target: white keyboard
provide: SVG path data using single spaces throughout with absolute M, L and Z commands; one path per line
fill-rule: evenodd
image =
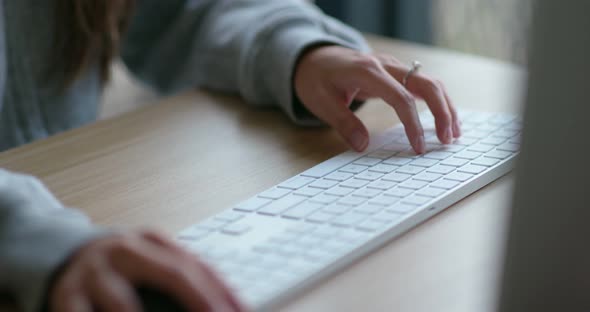
M 427 153 L 418 157 L 413 153 L 401 125 L 371 138 L 371 144 L 365 153 L 346 152 L 326 161 L 231 208 L 181 231 L 177 238 L 188 249 L 196 252 L 220 274 L 249 308 L 256 311 L 269 311 L 275 309 L 286 300 L 391 240 L 510 171 L 520 147 L 521 120 L 514 115 L 468 112 L 462 114 L 464 136 L 451 145 L 441 145 L 435 135 L 433 120 L 429 112 L 420 115 L 426 133 Z

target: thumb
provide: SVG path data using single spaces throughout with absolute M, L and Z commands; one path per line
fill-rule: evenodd
M 346 103 L 338 103 L 337 96 L 328 103 L 325 111 L 323 112 L 325 116 L 318 116 L 321 118 L 337 131 L 342 138 L 346 141 L 351 148 L 359 152 L 365 150 L 369 143 L 369 135 L 367 129 L 359 118 L 351 111 Z

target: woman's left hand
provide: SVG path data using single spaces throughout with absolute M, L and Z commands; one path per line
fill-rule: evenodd
M 393 56 L 361 53 L 344 47 L 334 46 L 322 46 L 311 49 L 303 55 L 295 72 L 294 81 L 296 94 L 307 109 L 317 117 L 333 127 L 354 150 L 361 151 L 367 147 L 369 139 L 367 129 L 348 107 L 355 100 L 366 100 L 370 98 L 381 98 L 394 108 L 404 126 L 409 140 L 416 153 L 425 153 L 424 132 L 420 123 L 415 104 L 415 97 L 424 99 L 429 107 L 435 118 L 437 136 L 442 143 L 449 144 L 461 134 L 460 123 L 455 109 L 442 83 L 435 79 L 420 73 L 416 73 L 410 77 L 405 88 L 401 82 L 410 69 L 397 60 Z

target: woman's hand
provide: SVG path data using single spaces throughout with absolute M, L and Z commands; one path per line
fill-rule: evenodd
M 335 129 L 348 143 L 354 150 L 361 151 L 367 147 L 369 139 L 367 129 L 348 107 L 355 100 L 365 100 L 375 97 L 382 99 L 394 108 L 403 124 L 412 147 L 418 153 L 425 152 L 424 134 L 415 106 L 415 96 L 424 99 L 435 117 L 437 136 L 442 143 L 448 144 L 461 133 L 460 126 L 456 111 L 443 85 L 439 81 L 420 73 L 411 76 L 405 88 L 401 82 L 410 69 L 390 55 L 365 54 L 347 48 L 336 46 L 321 46 L 306 52 L 300 60 L 294 77 L 295 89 L 298 97 L 309 111 Z
M 141 311 L 141 305 L 135 291 L 137 285 L 147 285 L 173 296 L 190 311 L 243 311 L 243 309 L 222 282 L 201 262 L 195 257 L 161 236 L 150 232 L 115 235 L 93 241 L 80 249 L 72 258 L 53 286 L 50 295 L 50 305 L 53 311 L 77 312 L 106 311 Z

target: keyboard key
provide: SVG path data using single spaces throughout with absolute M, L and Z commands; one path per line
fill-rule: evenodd
M 286 229 L 287 233 L 304 234 L 312 232 L 316 229 L 318 229 L 316 225 L 301 223 L 290 227 Z
M 515 130 L 502 129 L 498 131 L 497 131 L 492 134 L 492 138 L 493 137 L 508 139 L 514 137 L 520 134 L 520 132 Z
M 472 162 L 473 165 L 485 166 L 486 167 L 491 167 L 497 164 L 500 161 L 497 159 L 485 157 L 480 157 Z
M 442 177 L 442 175 L 440 174 L 427 172 L 423 172 L 413 177 L 413 179 L 420 181 L 431 182 L 435 181 Z
M 364 187 L 355 191 L 352 195 L 361 197 L 370 198 L 374 197 L 380 194 L 381 192 L 381 190 Z
M 460 184 L 459 182 L 450 180 L 442 179 L 440 179 L 430 184 L 431 187 L 439 188 L 447 190 L 449 190 L 453 189 Z
M 507 140 L 504 138 L 491 137 L 484 139 L 479 142 L 482 144 L 496 146 L 501 144 L 505 142 Z
M 344 172 L 355 174 L 357 174 L 366 170 L 370 167 L 366 166 L 365 166 L 353 164 L 349 164 L 339 169 L 339 171 Z
M 358 244 L 368 240 L 370 236 L 364 233 L 356 231 L 346 230 L 347 231 L 342 231 L 338 234 L 336 238 L 338 241 L 342 241 L 351 244 Z
M 367 218 L 367 215 L 357 213 L 353 212 L 349 212 L 347 213 L 339 216 L 333 219 L 332 222 L 333 225 L 340 226 L 344 227 L 353 226 L 359 223 Z
M 394 172 L 387 175 L 386 175 L 382 178 L 383 180 L 395 182 L 399 183 L 404 181 L 410 178 L 412 176 L 410 175 L 397 172 Z
M 397 221 L 401 219 L 402 215 L 398 213 L 393 213 L 388 211 L 384 211 L 384 212 L 379 213 L 371 217 L 371 220 L 384 223 L 392 223 Z
M 345 172 L 340 171 L 336 171 L 336 172 L 331 173 L 328 175 L 324 177 L 324 178 L 328 180 L 332 180 L 340 182 L 344 181 L 354 176 L 353 175 L 353 174 Z
M 421 167 L 414 166 L 410 165 L 406 165 L 396 170 L 396 172 L 413 175 L 417 174 L 425 170 L 425 168 Z
M 225 211 L 215 216 L 214 219 L 215 219 L 227 222 L 234 222 L 239 220 L 246 216 L 242 213 L 237 212 L 233 211 Z
M 403 188 L 411 189 L 416 190 L 420 189 L 428 185 L 428 183 L 423 181 L 414 180 L 412 179 L 413 180 L 408 180 L 398 185 L 398 187 Z
M 388 151 L 394 152 L 396 153 L 400 152 L 405 151 L 411 148 L 412 147 L 408 144 L 396 143 L 391 143 L 383 146 L 381 149 Z
M 384 164 L 379 164 L 375 166 L 374 166 L 369 169 L 369 171 L 381 173 L 386 174 L 392 172 L 396 169 L 400 167 L 398 166 L 396 166 Z
M 379 180 L 371 182 L 366 186 L 369 188 L 373 188 L 381 190 L 386 190 L 391 188 L 398 184 L 394 183 L 396 182 L 392 182 L 383 180 Z
M 360 188 L 368 184 L 369 182 L 370 181 L 353 178 L 354 179 L 350 179 L 341 183 L 340 182 L 340 186 L 352 188 Z
M 222 230 L 222 233 L 236 236 L 241 235 L 251 230 L 251 226 L 250 225 L 237 223 L 233 223 L 224 227 Z
M 522 138 L 519 136 L 518 136 L 511 138 L 508 142 L 513 144 L 517 144 L 520 145 L 522 141 Z
M 327 206 L 323 206 L 322 212 L 333 214 L 342 214 L 352 209 L 352 206 L 339 203 L 335 203 Z
M 498 129 L 498 125 L 496 125 L 488 123 L 486 123 L 478 125 L 475 129 L 482 131 L 486 131 L 488 133 L 492 132 Z
M 315 178 L 320 178 L 328 174 L 349 163 L 359 156 L 354 153 L 344 153 L 333 158 L 329 161 L 323 162 L 305 171 L 300 175 Z
M 465 149 L 466 147 L 466 146 L 454 144 L 448 144 L 450 145 L 445 145 L 440 148 L 440 151 L 448 152 L 452 153 L 456 153 L 461 151 Z
M 250 199 L 239 204 L 235 207 L 235 210 L 243 211 L 247 212 L 251 212 L 255 211 L 273 201 L 270 199 L 258 197 L 254 197 Z
M 297 195 L 308 196 L 306 197 L 311 197 L 315 196 L 323 191 L 322 189 L 309 187 L 310 186 L 307 186 L 303 188 L 295 191 L 293 193 Z
M 310 202 L 304 202 L 292 208 L 291 208 L 281 215 L 284 217 L 296 219 L 300 219 L 304 218 L 314 212 L 318 211 L 324 207 L 326 207 L 322 204 Z
M 334 218 L 335 216 L 332 214 L 326 213 L 321 211 L 312 214 L 306 218 L 306 220 L 311 222 L 318 223 L 323 223 L 328 222 Z
M 425 154 L 423 157 L 425 158 L 437 160 L 443 160 L 448 158 L 454 154 L 449 152 L 437 151 L 436 150 Z
M 445 193 L 445 190 L 439 188 L 427 187 L 416 192 L 417 195 L 435 198 Z
M 456 139 L 453 143 L 453 145 L 456 145 L 467 146 L 475 144 L 478 140 L 479 139 L 473 138 L 462 137 L 458 139 Z
M 380 195 L 370 200 L 369 199 L 369 204 L 379 205 L 388 206 L 393 204 L 399 201 L 399 199 L 400 198 L 386 195 Z
M 437 164 L 438 162 L 437 160 L 425 158 L 418 158 L 411 162 L 410 165 L 422 167 L 427 167 L 425 168 L 431 167 Z
M 395 156 L 405 158 L 411 158 L 413 159 L 421 157 L 421 155 L 416 154 L 413 149 L 408 149 L 408 150 L 400 152 Z
M 414 190 L 404 188 L 400 188 L 396 187 L 389 190 L 384 193 L 385 194 L 396 197 L 401 198 L 408 196 L 414 192 Z
M 457 167 L 460 167 L 468 163 L 469 161 L 465 159 L 457 158 L 454 157 L 450 158 L 441 162 L 441 165 Z
M 369 204 L 365 204 L 358 207 L 353 210 L 353 212 L 364 214 L 368 214 L 370 215 L 375 214 L 379 212 L 384 209 L 383 205 L 374 205 L 370 203 Z
M 492 151 L 485 154 L 485 157 L 499 159 L 505 159 L 512 155 L 512 153 L 503 151 L 495 150 L 496 151 Z
M 290 194 L 265 206 L 258 210 L 258 213 L 269 215 L 277 215 L 282 213 L 288 209 L 308 199 L 307 197 L 298 195 Z
M 385 164 L 392 165 L 401 166 L 405 165 L 412 161 L 412 159 L 403 157 L 394 156 L 382 162 Z
M 509 143 L 505 143 L 497 147 L 498 150 L 503 151 L 513 152 L 514 153 L 519 151 L 520 149 L 520 145 L 518 144 Z
M 455 170 L 455 167 L 452 166 L 438 165 L 427 169 L 427 172 L 441 174 L 445 175 Z
M 454 181 L 463 182 L 464 182 L 472 178 L 474 176 L 471 174 L 458 172 L 454 172 L 445 176 L 445 179 Z
M 217 230 L 223 227 L 228 224 L 226 221 L 217 220 L 213 219 L 209 219 L 205 221 L 198 224 L 198 229 L 209 230 Z
M 385 174 L 376 172 L 369 171 L 365 171 L 355 176 L 356 179 L 360 179 L 370 181 L 374 181 L 380 178 Z
M 290 179 L 280 184 L 279 187 L 284 188 L 295 190 L 315 181 L 315 179 L 313 178 L 302 176 L 297 176 L 295 177 Z
M 477 140 L 478 139 L 482 139 L 487 137 L 491 132 L 492 131 L 488 131 L 479 129 L 479 125 L 478 127 L 467 132 L 463 134 L 464 138 L 468 139 L 467 144 L 455 143 L 456 144 L 466 145 L 470 145 L 474 144 Z M 464 141 L 462 136 L 462 138 L 457 141 Z
M 329 204 L 339 199 L 340 199 L 340 197 L 326 194 L 321 194 L 317 195 L 309 200 L 316 203 L 326 204 Z
M 336 181 L 324 179 L 319 179 L 309 185 L 310 187 L 323 189 L 328 189 L 338 184 L 338 182 Z
M 363 197 L 353 196 L 348 196 L 339 200 L 338 203 L 346 205 L 355 206 L 359 205 L 365 202 L 367 199 Z
M 335 227 L 329 226 L 323 226 L 325 227 L 321 227 L 309 235 L 323 239 L 328 239 L 333 237 L 337 235 L 341 232 L 341 229 Z
M 210 230 L 202 228 L 195 227 L 191 227 L 183 231 L 178 235 L 177 239 L 181 240 L 182 241 L 197 241 L 202 239 L 208 236 L 211 232 Z
M 384 223 L 375 221 L 373 220 L 368 220 L 358 225 L 357 226 L 358 229 L 362 231 L 373 232 L 377 231 L 383 228 L 385 225 Z
M 491 145 L 482 144 L 478 143 L 468 147 L 467 150 L 470 151 L 482 153 L 484 153 L 488 152 L 493 149 L 493 146 Z
M 486 170 L 488 168 L 484 166 L 472 165 L 466 165 L 458 169 L 458 172 L 461 172 L 473 174 L 478 174 Z
M 290 193 L 291 191 L 292 190 L 274 187 L 259 194 L 259 198 L 260 197 L 271 199 L 278 199 Z
M 367 156 L 374 158 L 382 159 L 383 160 L 391 157 L 397 153 L 393 151 L 383 150 L 383 149 L 371 153 Z
M 481 153 L 470 151 L 462 151 L 460 152 L 455 154 L 454 157 L 464 159 L 472 160 L 477 158 L 481 156 Z
M 413 211 L 419 206 L 411 204 L 403 203 L 397 203 L 391 207 L 387 208 L 387 210 L 393 212 L 403 214 Z
M 412 195 L 412 196 L 406 198 L 402 200 L 402 203 L 407 204 L 420 206 L 425 204 L 432 200 L 432 198 L 428 197 L 420 196 L 416 195 Z
M 331 195 L 338 196 L 342 197 L 347 195 L 353 191 L 355 189 L 345 187 L 337 186 L 325 191 L 325 194 Z
M 510 115 L 506 115 L 501 114 L 497 115 L 496 115 L 490 118 L 488 121 L 490 124 L 499 125 L 504 125 L 513 122 L 515 119 L 515 117 Z
M 381 162 L 382 160 L 378 158 L 367 157 L 363 157 L 361 158 L 360 158 L 355 161 L 354 160 L 354 164 L 368 166 L 373 166 Z

